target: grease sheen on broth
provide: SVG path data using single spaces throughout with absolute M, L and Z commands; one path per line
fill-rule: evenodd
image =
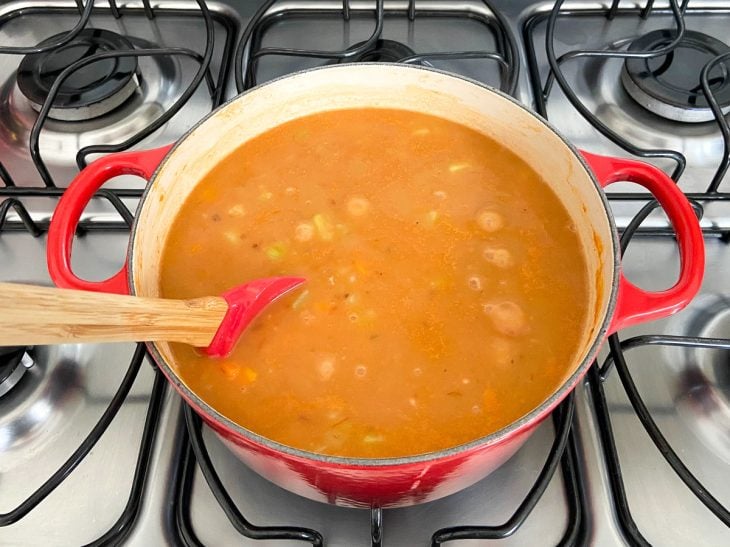
M 539 405 L 558 387 L 573 361 L 586 320 L 589 276 L 572 219 L 546 183 L 517 156 L 487 136 L 453 122 L 421 113 L 383 109 L 355 109 L 318 113 L 283 124 L 243 144 L 205 176 L 183 205 L 162 254 L 161 291 L 164 297 L 189 298 L 220 293 L 249 279 L 277 275 L 303 275 L 309 283 L 273 304 L 243 335 L 234 353 L 225 360 L 208 359 L 185 345 L 172 345 L 175 369 L 190 388 L 220 412 L 249 430 L 289 446 L 330 455 L 379 458 L 421 454 L 469 442 L 506 426 Z

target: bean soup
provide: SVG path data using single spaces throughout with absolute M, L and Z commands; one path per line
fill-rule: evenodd
M 375 108 L 330 111 L 287 122 L 245 143 L 206 175 L 185 203 L 173 227 L 162 256 L 161 292 L 164 297 L 187 298 L 218 294 L 249 279 L 279 275 L 306 276 L 308 283 L 270 306 L 243 335 L 231 357 L 221 360 L 209 359 L 186 345 L 172 345 L 175 369 L 187 385 L 212 407 L 243 427 L 280 443 L 312 452 L 349 457 L 382 458 L 421 454 L 466 443 L 499 430 L 537 407 L 560 385 L 575 356 L 586 321 L 589 276 L 574 223 L 548 185 L 522 160 L 494 140 L 460 124 L 416 112 Z

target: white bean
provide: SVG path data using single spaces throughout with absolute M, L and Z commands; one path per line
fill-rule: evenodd
M 245 208 L 240 203 L 229 208 L 228 213 L 231 216 L 237 217 L 241 217 L 245 216 Z
M 514 261 L 511 253 L 506 249 L 502 248 L 486 247 L 483 252 L 483 257 L 491 264 L 499 268 L 506 269 L 514 265 Z
M 505 338 L 495 336 L 488 341 L 488 349 L 487 349 L 489 356 L 493 362 L 500 366 L 507 366 L 514 360 L 514 351 L 513 343 Z
M 304 222 L 297 225 L 295 229 L 295 239 L 301 242 L 305 242 L 311 240 L 314 234 L 314 226 L 310 223 Z
M 229 242 L 237 245 L 241 243 L 241 240 L 240 235 L 232 231 L 227 231 L 223 233 L 225 234 L 224 235 Z
M 481 291 L 483 286 L 481 277 L 476 275 L 474 276 L 470 276 L 468 279 L 468 285 L 471 290 L 477 291 Z
M 477 215 L 477 223 L 481 229 L 487 232 L 495 232 L 501 229 L 504 225 L 504 220 L 501 214 L 494 211 L 483 209 Z
M 497 331 L 508 336 L 518 336 L 526 333 L 528 329 L 527 320 L 524 312 L 520 306 L 513 302 L 509 301 L 504 301 L 497 303 L 488 303 L 483 306 L 484 311 L 489 317 L 493 325 Z
M 358 217 L 363 216 L 369 212 L 370 208 L 370 202 L 365 198 L 360 196 L 356 196 L 349 199 L 347 203 L 347 208 L 348 212 L 351 216 Z
M 318 369 L 320 377 L 322 380 L 326 381 L 330 379 L 334 373 L 335 368 L 335 364 L 334 359 L 330 358 L 323 358 L 318 364 Z
M 364 436 L 363 441 L 365 443 L 370 444 L 383 442 L 385 439 L 384 435 L 378 434 L 369 434 Z

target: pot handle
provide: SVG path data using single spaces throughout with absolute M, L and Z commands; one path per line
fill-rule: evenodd
M 697 293 L 703 280 L 705 262 L 704 242 L 698 219 L 686 197 L 673 180 L 658 168 L 645 162 L 597 155 L 581 151 L 581 153 L 596 176 L 601 186 L 605 187 L 614 182 L 627 181 L 640 184 L 652 193 L 667 214 L 675 231 L 680 255 L 680 271 L 679 278 L 675 285 L 668 289 L 656 292 L 646 291 L 629 282 L 622 273 L 619 282 L 617 306 L 608 333 L 611 334 L 624 328 L 670 315 L 684 308 Z
M 97 190 L 111 178 L 121 175 L 130 174 L 142 177 L 149 181 L 155 170 L 173 145 L 167 145 L 157 149 L 111 154 L 91 163 L 79 173 L 64 192 L 52 216 L 48 232 L 47 245 L 47 263 L 51 279 L 58 287 L 91 291 L 124 294 L 129 294 L 126 260 L 119 272 L 106 280 L 95 282 L 80 279 L 73 272 L 71 266 L 72 243 L 82 212 Z

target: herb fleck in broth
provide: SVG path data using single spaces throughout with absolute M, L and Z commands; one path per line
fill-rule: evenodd
M 303 275 L 309 283 L 271 306 L 243 335 L 234 353 L 226 360 L 210 360 L 184 345 L 172 345 L 177 369 L 186 383 L 209 404 L 242 426 L 281 443 L 315 452 L 352 457 L 392 457 L 424 453 L 468 442 L 500 429 L 538 406 L 559 384 L 574 357 L 586 319 L 588 288 L 585 262 L 570 217 L 551 190 L 523 161 L 494 141 L 464 126 L 428 115 L 397 110 L 359 109 L 321 113 L 286 123 L 250 141 L 217 165 L 191 194 L 176 221 L 163 254 L 161 288 L 165 297 L 187 298 L 220 293 L 249 279 L 277 275 Z

